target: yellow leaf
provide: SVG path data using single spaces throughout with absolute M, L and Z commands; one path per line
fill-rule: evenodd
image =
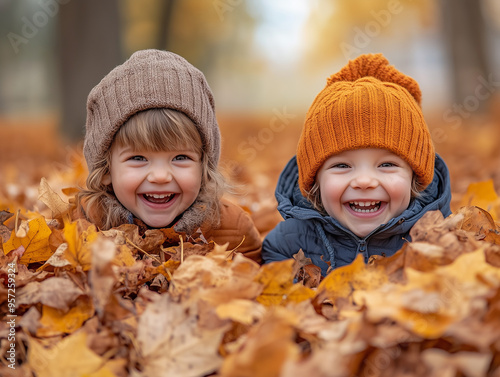
M 114 264 L 120 266 L 133 266 L 136 262 L 136 261 L 130 249 L 127 245 L 120 245 L 115 249 L 117 249 L 117 253 L 113 261 Z
M 367 266 L 364 262 L 363 257 L 360 253 L 355 260 L 351 264 L 337 268 L 324 278 L 318 287 L 317 292 L 317 297 L 322 299 L 326 298 L 349 297 L 354 290 L 369 290 L 377 288 L 389 280 L 387 276 L 382 268 L 375 266 Z
M 43 217 L 38 217 L 28 222 L 28 228 L 29 228 L 25 237 L 19 238 L 15 235 L 15 231 L 13 231 L 8 241 L 3 244 L 4 253 L 7 254 L 13 250 L 17 249 L 20 245 L 24 247 L 25 251 L 20 260 L 20 263 L 25 264 L 40 262 L 44 262 L 49 259 L 52 254 L 52 251 L 49 246 L 49 238 L 51 231 L 47 225 Z
M 92 373 L 84 377 L 112 377 L 123 376 L 127 374 L 126 369 L 127 364 L 127 360 L 123 358 L 118 359 L 112 359 L 106 362 L 106 364 L 102 368 L 97 371 Z
M 87 297 L 81 297 L 76 303 L 76 305 L 66 312 L 62 310 L 53 308 L 45 305 L 42 306 L 42 315 L 40 322 L 41 327 L 37 329 L 36 333 L 37 337 L 47 337 L 64 334 L 65 333 L 72 333 L 80 328 L 86 320 L 92 317 L 94 313 L 94 308 L 91 299 Z
M 170 281 L 173 273 L 174 273 L 181 264 L 179 261 L 176 261 L 172 259 L 169 259 L 169 260 L 158 266 L 156 272 L 161 274 L 166 277 L 168 281 Z
M 90 269 L 91 263 L 91 253 L 90 244 L 96 240 L 99 235 L 94 225 L 91 225 L 84 231 L 80 233 L 78 221 L 69 223 L 65 223 L 63 234 L 68 246 L 64 254 L 66 259 L 75 267 L 79 265 L 86 271 Z
M 241 299 L 235 299 L 227 303 L 219 305 L 216 309 L 217 316 L 222 319 L 230 319 L 241 323 L 246 325 L 250 325 L 254 323 L 258 320 L 262 319 L 266 311 L 265 307 L 258 303 L 253 301 Z
M 492 178 L 491 180 L 481 182 L 473 183 L 469 184 L 466 194 L 462 198 L 459 206 L 476 206 L 481 208 L 487 211 L 491 211 L 491 214 L 495 221 L 498 220 L 497 215 L 492 210 L 498 202 L 498 196 L 495 191 Z
M 286 293 L 285 303 L 293 302 L 298 303 L 307 300 L 312 299 L 316 294 L 316 292 L 310 288 L 304 286 L 304 285 L 296 283 L 289 290 L 287 294 Z
M 300 284 L 293 284 L 293 274 L 295 261 L 289 258 L 288 260 L 266 264 L 261 267 L 254 280 L 264 286 L 262 293 L 256 298 L 257 302 L 267 306 L 278 305 L 282 305 L 291 302 L 300 302 L 314 297 L 314 291 Z
M 37 377 L 79 377 L 96 372 L 104 365 L 105 360 L 99 356 L 87 347 L 87 334 L 84 332 L 78 332 L 74 334 L 66 337 L 51 348 L 45 348 L 42 343 L 34 338 L 29 338 L 29 343 L 27 360 L 30 368 L 34 371 Z

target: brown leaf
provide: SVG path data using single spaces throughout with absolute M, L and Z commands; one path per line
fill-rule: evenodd
M 279 376 L 283 365 L 288 360 L 296 360 L 299 356 L 300 351 L 294 340 L 295 333 L 292 326 L 283 319 L 278 313 L 271 313 L 255 327 L 252 328 L 246 336 L 246 341 L 237 351 L 232 353 L 225 358 L 219 372 L 221 377 L 225 377 L 241 375 L 241 371 L 245 371 L 245 375 L 250 376 L 268 377 Z
M 168 255 L 171 260 L 175 261 L 180 262 L 187 259 L 188 257 L 196 255 L 198 256 L 202 256 L 206 255 L 213 250 L 215 244 L 195 244 L 188 242 L 183 242 L 181 246 L 174 246 L 166 248 L 162 248 L 162 252 Z
M 103 316 L 106 304 L 108 303 L 114 286 L 117 280 L 115 273 L 112 267 L 112 263 L 116 254 L 115 244 L 110 240 L 101 238 L 92 243 L 92 265 L 89 283 L 96 311 L 99 317 Z
M 490 213 L 478 207 L 462 207 L 460 211 L 464 216 L 464 220 L 460 225 L 459 229 L 474 233 L 475 237 L 496 244 L 500 244 L 500 228 L 496 224 Z
M 293 255 L 293 257 L 296 262 L 294 266 L 294 270 L 293 274 L 297 282 L 301 282 L 305 286 L 309 288 L 314 288 L 318 286 L 321 279 L 321 269 L 313 264 L 310 258 L 306 258 L 301 248 L 298 253 Z
M 60 218 L 69 212 L 72 208 L 71 204 L 68 203 L 62 200 L 60 196 L 51 188 L 46 179 L 42 177 L 39 188 L 39 192 L 38 199 L 44 203 L 52 212 L 54 218 Z
M 22 305 L 32 305 L 37 303 L 41 303 L 50 307 L 64 311 L 68 310 L 75 299 L 84 294 L 84 292 L 68 279 L 60 277 L 53 277 L 40 282 L 31 282 L 19 290 L 16 297 L 16 304 L 18 307 Z
M 142 371 L 144 375 L 157 376 L 199 376 L 208 374 L 217 370 L 222 361 L 218 353 L 218 349 L 224 333 L 227 330 L 226 326 L 219 328 L 201 330 L 197 323 L 197 314 L 193 307 L 186 307 L 173 301 L 166 295 L 162 295 L 155 301 L 149 304 L 140 317 L 137 332 L 137 340 L 141 357 Z
M 0 224 L 4 225 L 3 224 L 3 223 L 14 215 L 15 214 L 8 212 L 10 211 L 5 210 L 1 210 L 0 213 Z
M 220 258 L 216 255 L 210 254 L 206 256 L 192 256 L 179 266 L 173 275 L 171 292 L 174 297 L 186 299 L 202 298 L 216 306 L 220 304 L 228 302 L 234 299 L 255 299 L 262 290 L 262 286 L 254 280 L 259 268 L 257 264 L 239 254 L 235 255 L 234 261 L 228 261 L 224 258 Z
M 441 377 L 449 375 L 452 376 L 457 375 L 459 372 L 468 377 L 481 377 L 486 375 L 491 358 L 492 356 L 470 352 L 459 352 L 452 354 L 440 349 L 427 349 L 422 352 L 422 358 L 425 363 L 430 369 L 429 377 Z

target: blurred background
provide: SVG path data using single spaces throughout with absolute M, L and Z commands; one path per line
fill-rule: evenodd
M 396 68 L 418 80 L 423 94 L 423 109 L 439 153 L 443 155 L 450 168 L 455 198 L 463 193 L 470 182 L 493 179 L 496 189 L 500 188 L 499 130 L 500 120 L 500 1 L 492 0 L 131 0 L 0 0 L 0 197 L 5 205 L 16 198 L 28 205 L 36 199 L 36 188 L 42 176 L 49 177 L 56 187 L 84 184 L 85 164 L 80 160 L 88 93 L 111 69 L 125 60 L 136 50 L 148 48 L 166 49 L 181 55 L 204 73 L 214 93 L 223 140 L 222 166 L 231 180 L 241 184 L 240 202 L 254 211 L 272 207 L 274 186 L 282 168 L 294 153 L 305 113 L 317 93 L 324 87 L 327 77 L 342 68 L 349 60 L 363 53 L 382 52 Z

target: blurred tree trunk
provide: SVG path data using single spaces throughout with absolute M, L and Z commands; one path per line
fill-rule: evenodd
M 160 2 L 160 13 L 158 33 L 158 49 L 170 50 L 169 41 L 170 32 L 172 29 L 172 24 L 173 14 L 175 10 L 176 0 L 165 0 Z
M 444 27 L 444 41 L 450 65 L 452 71 L 450 77 L 452 81 L 453 99 L 457 104 L 461 104 L 469 95 L 474 95 L 477 87 L 482 83 L 482 79 L 488 80 L 488 71 L 485 44 L 486 46 L 485 37 L 486 31 L 484 25 L 484 20 L 481 10 L 481 1 L 475 0 L 442 0 L 441 5 L 442 18 Z
M 60 6 L 59 33 L 59 45 L 61 92 L 62 114 L 60 129 L 63 136 L 70 141 L 77 141 L 83 139 L 86 114 L 86 100 L 90 91 L 110 70 L 122 61 L 120 35 L 121 27 L 118 0 L 74 0 Z

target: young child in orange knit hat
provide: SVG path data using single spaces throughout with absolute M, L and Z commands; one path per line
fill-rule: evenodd
M 416 81 L 395 69 L 382 54 L 366 54 L 352 60 L 337 73 L 328 78 L 326 86 L 316 97 L 307 113 L 296 154 L 281 173 L 276 191 L 278 209 L 285 220 L 268 234 L 263 243 L 262 257 L 265 263 L 291 258 L 301 249 L 313 263 L 321 268 L 323 277 L 333 268 L 349 264 L 362 252 L 366 262 L 371 255 L 392 255 L 410 240 L 409 230 L 427 211 L 440 210 L 446 218 L 450 213 L 451 193 L 448 170 L 443 160 L 435 153 L 430 134 L 421 110 L 421 92 Z

